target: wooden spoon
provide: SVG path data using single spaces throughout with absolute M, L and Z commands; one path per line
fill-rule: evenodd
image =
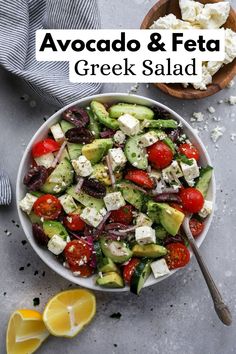
M 181 84 L 175 84 L 155 83 L 154 85 L 160 89 L 164 92 L 172 96 L 183 99 L 198 99 L 213 95 L 217 92 L 226 87 L 236 74 L 236 57 L 233 62 L 224 66 L 213 76 L 213 83 L 207 86 L 207 90 L 203 91 L 199 90 L 195 90 L 191 85 L 185 89 Z M 148 29 L 152 25 L 155 20 L 168 14 L 173 13 L 176 17 L 181 19 L 181 14 L 179 6 L 179 0 L 160 0 L 153 6 L 145 17 L 141 25 L 141 29 Z M 226 22 L 223 27 L 230 28 L 234 31 L 236 31 L 236 12 L 231 8 L 229 16 Z M 223 0 L 200 0 L 200 2 L 204 4 L 209 3 L 213 3 L 218 2 Z

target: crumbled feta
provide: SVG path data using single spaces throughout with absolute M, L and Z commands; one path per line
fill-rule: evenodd
M 212 207 L 213 205 L 211 201 L 205 200 L 204 203 L 203 208 L 200 210 L 199 215 L 200 217 L 205 218 L 209 215 L 210 215 L 212 211 Z
M 203 8 L 204 5 L 197 1 L 187 0 L 179 0 L 179 5 L 181 10 L 182 20 L 190 22 L 194 22 L 196 18 L 196 16 L 198 16 Z
M 151 226 L 153 222 L 146 214 L 140 212 L 137 216 L 135 220 L 135 224 L 138 226 Z
M 60 143 L 64 141 L 65 137 L 63 132 L 59 123 L 56 124 L 50 127 L 50 129 L 53 136 L 55 140 L 56 141 Z
M 103 198 L 104 200 L 104 202 L 108 211 L 115 210 L 116 210 L 125 205 L 126 204 L 124 199 L 121 193 L 122 192 L 112 192 L 114 193 L 109 193 Z
M 125 134 L 120 130 L 116 131 L 116 132 L 113 137 L 114 141 L 118 144 L 123 144 L 125 142 L 126 138 Z
M 194 185 L 193 184 L 193 180 L 198 177 L 199 177 L 199 168 L 195 159 L 194 158 L 190 159 L 192 162 L 191 166 L 183 162 L 180 162 L 180 165 L 185 179 L 190 186 Z
M 124 114 L 118 118 L 119 126 L 123 133 L 129 136 L 136 135 L 139 133 L 140 127 L 140 123 L 138 119 L 129 114 Z
M 220 127 L 218 126 L 214 128 L 211 132 L 211 138 L 214 143 L 216 143 L 218 140 L 223 134 L 225 130 L 225 127 Z
M 57 199 L 59 199 L 62 206 L 64 210 L 67 214 L 73 213 L 77 208 L 77 206 L 72 196 L 68 195 L 69 194 L 64 194 Z
M 81 219 L 86 223 L 91 226 L 96 227 L 98 226 L 103 219 L 103 217 L 95 208 L 87 207 L 86 208 L 85 207 L 80 215 Z
M 176 17 L 174 14 L 169 14 L 167 15 L 158 19 L 159 20 L 154 21 L 153 25 L 149 28 L 152 29 L 189 29 L 191 28 L 191 24 L 178 19 Z
M 193 115 L 194 121 L 201 122 L 204 120 L 204 114 L 201 112 L 194 112 Z
M 209 113 L 215 113 L 215 108 L 211 106 L 209 106 L 208 109 Z
M 138 243 L 142 245 L 143 244 L 147 244 L 156 243 L 156 239 L 155 230 L 153 229 L 149 226 L 140 226 L 135 229 L 135 238 L 137 242 Z
M 193 87 L 196 89 L 202 90 L 206 90 L 208 85 L 211 83 L 212 83 L 212 77 L 208 70 L 207 69 L 205 65 L 203 65 L 202 68 L 202 80 L 200 82 L 196 83 L 192 83 Z
M 179 178 L 183 176 L 182 170 L 181 169 L 177 161 L 174 160 L 171 164 L 171 165 L 162 170 L 162 176 L 165 182 L 170 183 L 175 182 L 179 185 L 180 183 Z
M 224 62 L 218 61 L 208 61 L 205 65 L 207 70 L 211 76 L 215 75 L 216 72 L 218 72 L 218 70 L 222 67 L 223 63 Z
M 54 234 L 49 241 L 47 246 L 49 251 L 53 253 L 54 255 L 58 255 L 62 253 L 64 250 L 66 246 L 67 242 L 63 240 L 61 236 Z
M 227 85 L 226 87 L 228 88 L 232 88 L 233 87 L 235 83 L 234 80 L 231 80 Z
M 35 157 L 34 159 L 37 164 L 37 165 L 42 166 L 44 166 L 46 168 L 50 168 L 52 164 L 53 160 L 54 162 L 54 157 L 53 153 L 49 153 L 45 154 L 39 157 Z
M 236 57 L 236 32 L 235 32 L 228 28 L 226 28 L 225 31 L 225 55 L 224 64 L 227 64 L 232 62 Z
M 216 29 L 221 27 L 226 21 L 229 15 L 230 7 L 230 6 L 229 2 L 219 2 L 217 3 L 207 4 L 201 9 L 200 13 L 196 16 L 195 21 L 204 29 Z
M 155 132 L 153 132 L 151 131 L 146 133 L 140 137 L 140 143 L 142 146 L 143 147 L 148 147 L 152 145 L 158 141 L 159 140 Z
M 236 133 L 231 133 L 230 136 L 230 140 L 233 141 L 234 141 L 236 137 Z
M 22 210 L 29 215 L 32 210 L 33 206 L 35 202 L 38 198 L 29 193 L 27 193 L 24 198 L 20 201 L 19 205 Z
M 236 103 L 236 96 L 230 96 L 228 100 L 228 101 L 231 105 L 235 105 Z
M 114 149 L 109 149 L 108 155 L 110 159 L 112 168 L 114 172 L 114 170 L 118 170 L 125 166 L 125 165 L 127 161 L 126 157 L 122 149 L 120 148 L 112 148 Z
M 86 177 L 92 174 L 93 170 L 91 163 L 85 156 L 81 155 L 77 160 L 71 160 L 72 165 L 77 175 L 81 176 L 82 177 Z
M 151 267 L 154 277 L 157 278 L 161 277 L 170 273 L 170 271 L 168 267 L 165 259 L 163 258 L 161 259 L 160 259 L 151 263 Z

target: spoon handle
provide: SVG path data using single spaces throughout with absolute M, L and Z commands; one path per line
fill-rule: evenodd
M 228 307 L 224 302 L 222 297 L 213 279 L 203 258 L 195 241 L 189 228 L 189 219 L 188 221 L 188 225 L 186 222 L 184 226 L 184 228 L 188 239 L 194 254 L 196 258 L 201 270 L 209 290 L 214 304 L 215 310 L 219 318 L 225 325 L 230 326 L 232 322 L 232 316 L 230 311 Z

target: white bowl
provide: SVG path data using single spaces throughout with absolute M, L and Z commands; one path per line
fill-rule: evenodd
M 33 238 L 31 223 L 28 217 L 19 209 L 19 202 L 24 196 L 26 192 L 26 189 L 22 182 L 23 178 L 29 167 L 31 156 L 31 151 L 33 144 L 46 136 L 50 126 L 57 122 L 60 118 L 63 111 L 73 105 L 87 106 L 94 99 L 105 103 L 122 102 L 134 103 L 143 105 L 160 107 L 171 113 L 174 118 L 175 119 L 183 124 L 183 128 L 193 143 L 198 149 L 201 156 L 200 163 L 202 166 L 211 165 L 211 162 L 207 152 L 203 144 L 192 128 L 184 119 L 171 109 L 160 103 L 151 99 L 141 96 L 118 93 L 111 93 L 109 94 L 101 94 L 81 99 L 61 109 L 49 118 L 40 128 L 31 139 L 22 158 L 19 168 L 16 186 L 16 199 L 18 212 L 21 224 L 29 242 L 37 254 L 50 268 L 69 281 L 84 287 L 96 290 L 114 292 L 118 292 L 129 291 L 129 287 L 125 287 L 121 289 L 109 289 L 96 286 L 95 281 L 95 276 L 90 278 L 81 278 L 73 276 L 70 270 L 64 268 L 54 256 L 46 249 L 39 247 Z M 213 212 L 205 222 L 205 228 L 201 235 L 197 240 L 198 247 L 200 246 L 206 236 L 212 220 Z M 213 202 L 213 207 L 215 203 L 215 180 L 213 175 L 208 192 L 207 199 Z M 176 270 L 174 270 L 167 276 L 156 279 L 151 275 L 145 284 L 145 287 L 152 285 L 165 279 L 173 274 Z

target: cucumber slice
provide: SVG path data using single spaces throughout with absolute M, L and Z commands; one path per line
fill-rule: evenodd
M 146 150 L 139 145 L 140 137 L 141 136 L 137 136 L 133 137 L 130 137 L 127 141 L 125 145 L 124 152 L 129 162 L 135 167 L 139 169 L 146 170 L 148 166 L 148 160 L 146 155 Z
M 78 194 L 75 190 L 75 186 L 71 186 L 67 191 L 67 194 L 71 195 L 72 197 L 86 207 L 89 207 L 94 208 L 98 211 L 100 211 L 103 207 L 104 209 L 104 203 L 102 199 L 98 199 L 91 196 L 81 191 Z
M 119 103 L 115 105 L 114 105 L 109 108 L 110 117 L 114 118 L 118 118 L 122 115 L 125 114 L 129 114 L 140 120 L 152 120 L 154 117 L 154 113 L 150 108 L 145 106 L 132 104 L 124 103 Z
M 74 175 L 74 171 L 72 166 L 70 162 L 67 158 L 64 158 L 55 169 L 47 179 L 44 185 L 42 186 L 41 191 L 45 193 L 53 194 L 57 194 L 62 192 L 72 184 Z
M 41 225 L 42 225 L 42 223 L 41 218 L 32 211 L 31 212 L 29 215 L 30 220 L 32 224 L 36 224 L 34 223 Z
M 82 149 L 83 145 L 82 144 L 70 143 L 68 141 L 67 147 L 69 155 L 69 156 L 71 160 L 76 159 L 82 154 Z
M 60 121 L 61 128 L 64 134 L 69 130 L 76 127 L 74 126 L 76 125 L 71 124 L 73 123 L 68 122 L 65 120 L 61 120 L 61 123 Z
M 110 258 L 113 262 L 119 263 L 123 263 L 129 260 L 132 256 L 132 251 L 130 250 L 125 242 L 107 240 L 103 238 L 100 241 L 100 245 L 103 253 L 106 257 Z
M 178 126 L 178 122 L 172 119 L 167 120 L 163 120 L 160 119 L 156 120 L 147 120 L 143 122 L 143 128 L 149 128 L 166 129 L 176 129 Z
M 103 104 L 97 101 L 92 101 L 91 103 L 91 107 L 92 111 L 97 118 L 99 122 L 105 126 L 114 130 L 118 130 L 119 128 L 119 124 L 117 120 L 110 117 L 108 112 Z
M 89 116 L 90 120 L 89 126 L 88 126 L 90 131 L 92 132 L 96 139 L 100 138 L 100 134 L 101 128 L 99 123 L 95 117 L 94 113 L 90 110 L 88 108 L 87 112 Z
M 200 176 L 195 186 L 202 194 L 204 198 L 206 198 L 210 182 L 212 177 L 213 171 L 213 167 L 212 167 L 208 165 L 207 167 L 201 169 L 200 174 Z
M 175 146 L 175 145 L 172 140 L 168 137 L 167 136 L 164 140 L 163 138 L 163 141 L 171 150 L 174 155 L 176 151 Z
M 130 291 L 137 295 L 139 295 L 139 294 L 151 272 L 151 268 L 150 266 L 151 262 L 149 259 L 145 259 L 145 257 L 137 266 L 135 269 L 131 278 L 130 287 Z
M 144 200 L 144 196 L 142 192 L 138 190 L 133 189 L 132 187 L 132 183 L 122 181 L 121 183 L 121 187 L 120 188 L 118 184 L 118 189 L 120 189 L 124 199 L 129 203 L 135 207 L 137 209 L 141 211 Z

